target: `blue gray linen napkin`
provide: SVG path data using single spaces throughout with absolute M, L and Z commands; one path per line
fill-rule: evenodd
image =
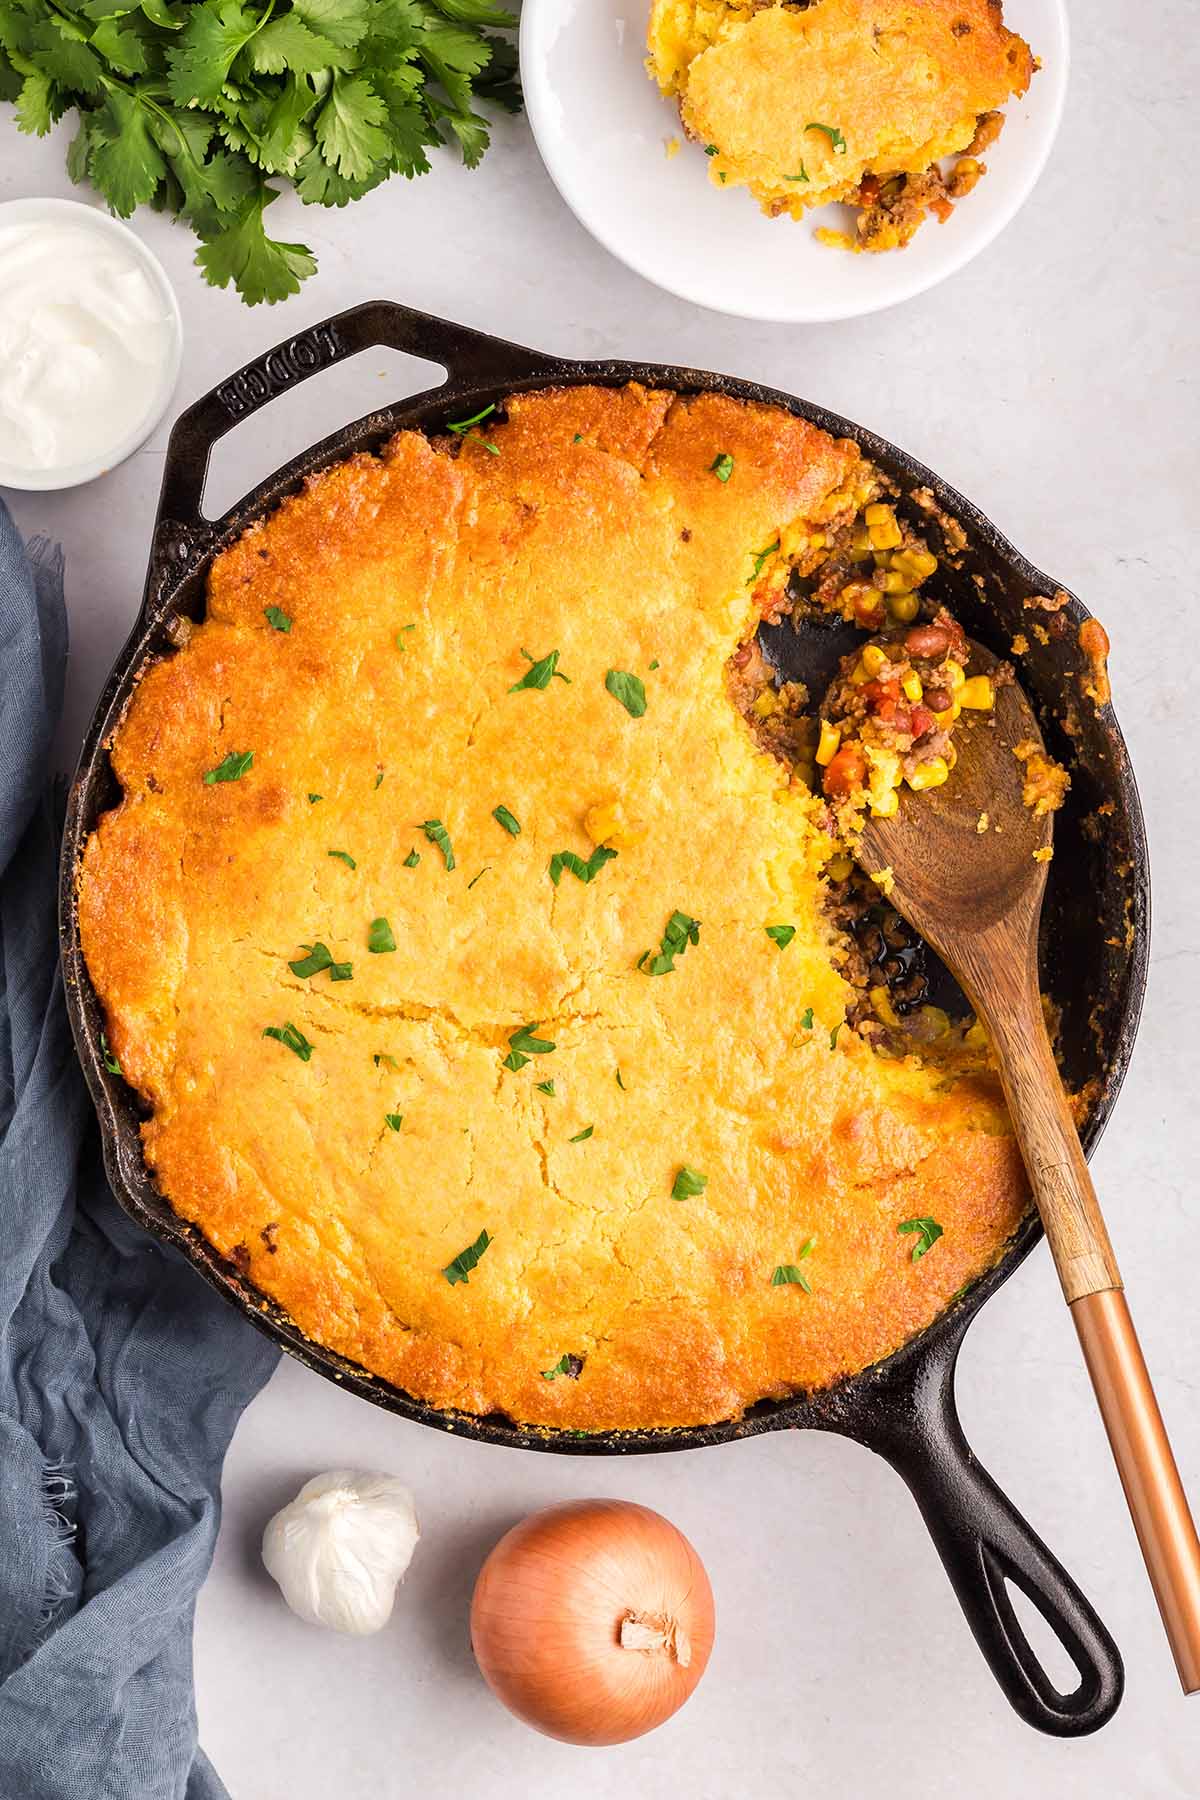
M 60 555 L 40 545 L 28 556 L 0 500 L 0 1800 L 218 1800 L 226 1792 L 197 1745 L 191 1650 L 194 1599 L 209 1567 L 218 1526 L 220 1469 L 237 1417 L 274 1368 L 278 1352 L 217 1298 L 181 1258 L 155 1244 L 118 1209 L 105 1184 L 95 1122 L 72 1045 L 58 969 L 55 896 L 59 829 L 46 771 L 63 692 L 67 640 Z

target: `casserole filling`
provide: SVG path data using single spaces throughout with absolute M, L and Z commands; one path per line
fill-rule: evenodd
M 123 797 L 87 842 L 78 888 L 82 943 L 115 1059 L 145 1105 L 144 1157 L 173 1208 L 312 1339 L 430 1404 L 576 1431 L 696 1424 L 735 1417 L 757 1400 L 830 1384 L 897 1349 L 998 1258 L 1027 1207 L 1026 1183 L 986 1047 L 942 1008 L 916 944 L 878 890 L 853 874 L 823 782 L 812 708 L 765 677 L 754 630 L 790 608 L 831 610 L 885 635 L 932 622 L 933 550 L 898 515 L 858 450 L 775 408 L 631 387 L 524 394 L 432 438 L 410 431 L 315 478 L 213 562 L 205 620 L 141 676 L 110 749 Z

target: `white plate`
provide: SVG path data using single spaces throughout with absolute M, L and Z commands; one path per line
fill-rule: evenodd
M 1027 199 L 1048 158 L 1061 118 L 1068 72 L 1068 35 L 1064 0 L 1005 0 L 1005 22 L 1025 37 L 1043 64 L 1023 101 L 1009 103 L 1003 136 L 985 153 L 989 172 L 943 226 L 931 218 L 901 252 L 856 255 L 820 246 L 811 235 L 816 224 L 845 225 L 847 209 L 834 207 L 812 212 L 801 221 L 767 218 L 744 188 L 725 193 L 710 182 L 702 148 L 683 137 L 675 103 L 662 97 L 644 67 L 649 0 L 524 0 L 521 22 L 521 68 L 528 115 L 540 152 L 559 191 L 579 220 L 609 251 L 645 278 L 686 300 L 741 317 L 806 324 L 863 315 L 913 297 L 961 268 L 992 241 Z M 668 159 L 665 146 L 674 135 L 684 139 L 677 155 Z

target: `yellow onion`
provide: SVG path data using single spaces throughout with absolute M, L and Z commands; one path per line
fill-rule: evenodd
M 574 1744 L 604 1745 L 628 1741 L 664 1723 L 692 1694 L 707 1665 L 714 1637 L 714 1604 L 706 1571 L 688 1540 L 664 1517 L 638 1504 L 608 1500 L 563 1503 L 532 1515 L 508 1532 L 489 1554 L 476 1584 L 471 1611 L 471 1640 L 481 1672 L 496 1695 L 517 1717 L 545 1734 Z

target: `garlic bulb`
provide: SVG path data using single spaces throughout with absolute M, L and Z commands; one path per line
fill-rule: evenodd
M 368 1634 L 382 1629 L 391 1615 L 395 1588 L 409 1566 L 420 1533 L 411 1493 L 399 1480 L 383 1473 L 333 1470 L 308 1480 L 295 1499 L 270 1520 L 263 1535 L 263 1563 L 278 1584 L 289 1607 L 303 1619 L 347 1634 Z

